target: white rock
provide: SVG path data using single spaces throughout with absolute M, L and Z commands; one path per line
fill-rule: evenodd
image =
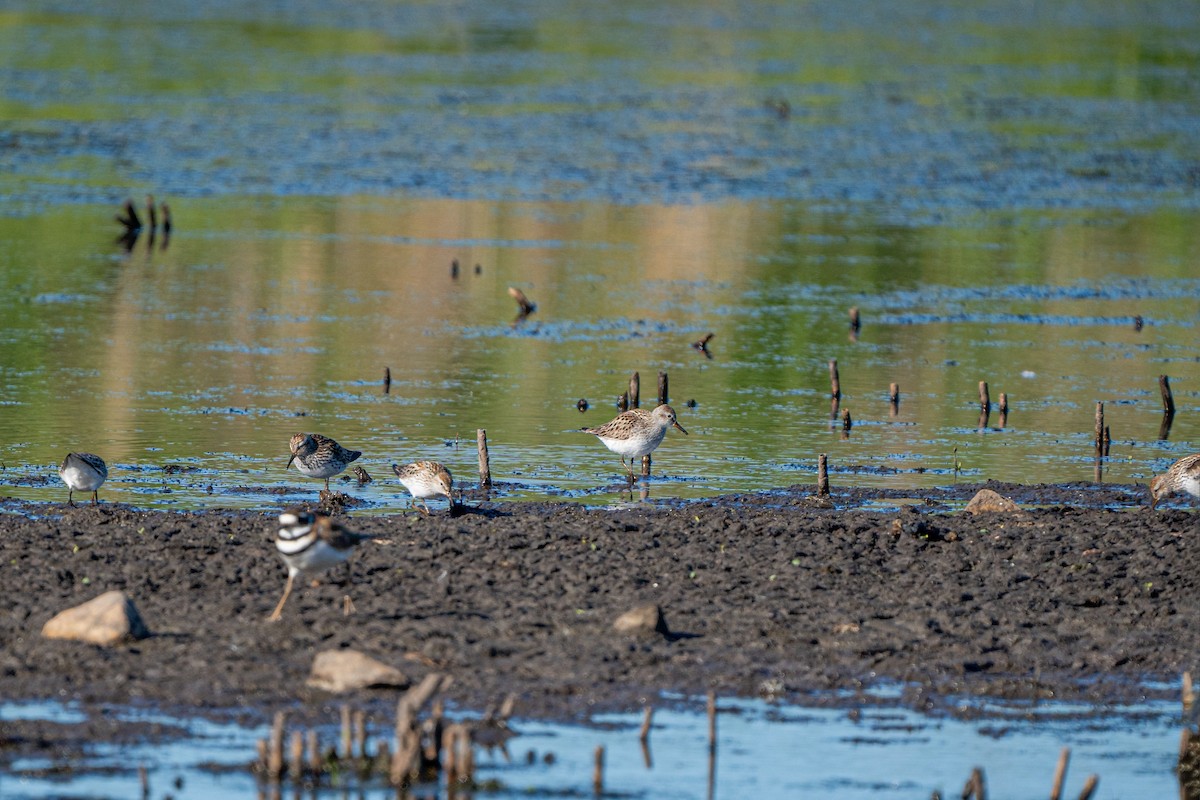
M 394 687 L 403 689 L 411 685 L 411 680 L 398 670 L 360 652 L 352 650 L 328 650 L 317 653 L 307 683 L 311 687 L 334 693 L 369 687 Z
M 150 633 L 131 600 L 121 591 L 113 590 L 83 604 L 63 611 L 45 623 L 41 634 L 47 638 L 75 640 L 105 646 L 149 637 Z

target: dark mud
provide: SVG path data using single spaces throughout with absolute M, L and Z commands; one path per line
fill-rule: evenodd
M 300 582 L 279 623 L 265 621 L 284 585 L 285 569 L 270 543 L 274 517 L 265 514 L 140 512 L 113 505 L 73 508 L 7 502 L 0 518 L 0 555 L 5 587 L 0 626 L 0 684 L 4 698 L 144 705 L 191 714 L 234 714 L 258 721 L 280 708 L 317 713 L 331 697 L 304 684 L 316 651 L 349 646 L 398 666 L 415 680 L 434 668 L 455 676 L 448 696 L 462 707 L 479 709 L 509 691 L 518 694 L 520 715 L 573 719 L 601 710 L 631 709 L 665 691 L 777 698 L 810 703 L 819 692 L 823 702 L 855 702 L 860 694 L 899 681 L 904 703 L 932 711 L 963 695 L 1120 701 L 1168 691 L 1200 651 L 1200 552 L 1196 516 L 1180 508 L 1148 512 L 1133 486 L 1104 489 L 1115 508 L 1060 506 L 976 517 L 950 508 L 978 487 L 965 487 L 888 511 L 839 510 L 814 502 L 808 486 L 746 498 L 600 511 L 567 504 L 483 504 L 464 515 L 344 517 L 354 528 L 387 537 L 360 547 L 347 585 L 345 568 L 336 568 L 316 587 Z M 39 630 L 54 613 L 111 589 L 128 592 L 155 636 L 109 649 L 41 638 Z M 611 624 L 622 612 L 646 602 L 660 604 L 672 634 L 615 634 Z M 1076 488 L 992 486 L 1023 500 L 1071 497 Z M 364 691 L 354 703 L 393 703 L 394 691 Z M 349 593 L 358 611 L 343 617 L 342 597 Z

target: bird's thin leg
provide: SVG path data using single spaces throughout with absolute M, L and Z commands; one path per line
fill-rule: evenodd
M 75 505 L 73 502 L 73 489 L 69 489 L 69 497 L 68 504 L 70 507 L 74 507 Z
M 293 584 L 293 573 L 289 571 L 283 595 L 273 612 L 267 619 L 270 621 L 277 621 L 280 619 L 282 610 L 291 592 Z
M 427 516 L 431 516 L 431 513 L 426 502 L 422 498 L 421 502 L 421 506 L 418 510 Z
M 98 490 L 94 490 L 93 493 L 93 505 L 98 505 Z

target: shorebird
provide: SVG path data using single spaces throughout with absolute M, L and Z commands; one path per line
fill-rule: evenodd
M 447 496 L 452 512 L 454 507 L 452 492 L 453 479 L 447 468 L 439 462 L 423 460 L 403 465 L 392 464 L 393 471 L 415 500 L 421 500 L 422 510 L 427 516 L 430 512 L 425 500 L 439 496 Z
M 59 468 L 59 474 L 64 483 L 69 486 L 69 505 L 73 507 L 73 491 L 92 491 L 93 506 L 98 504 L 98 489 L 107 479 L 108 471 L 104 460 L 95 454 L 71 452 L 67 454 Z
M 1180 459 L 1170 466 L 1166 473 L 1153 477 L 1150 483 L 1150 490 L 1151 498 L 1150 507 L 1152 511 L 1161 499 L 1173 493 L 1180 491 L 1186 492 L 1194 497 L 1200 497 L 1200 454 L 1194 454 Z
M 275 546 L 288 568 L 288 575 L 283 595 L 267 621 L 277 621 L 290 594 L 295 577 L 300 574 L 321 572 L 346 561 L 356 546 L 374 536 L 351 532 L 325 514 L 297 509 L 291 509 L 279 514 L 279 527 L 274 540 Z
M 611 451 L 618 454 L 632 481 L 633 477 L 633 460 L 648 455 L 660 445 L 668 429 L 674 427 L 687 436 L 687 432 L 677 423 L 675 411 L 668 404 L 663 404 L 650 411 L 638 408 L 625 411 L 607 423 L 595 428 L 582 428 L 583 432 L 595 435 Z M 631 458 L 628 467 L 625 462 L 626 457 Z
M 325 490 L 329 491 L 329 478 L 339 473 L 363 454 L 359 451 L 347 450 L 332 439 L 316 433 L 298 433 L 293 435 L 290 441 L 291 456 L 286 464 L 285 470 L 295 462 L 298 471 L 305 476 L 325 479 Z

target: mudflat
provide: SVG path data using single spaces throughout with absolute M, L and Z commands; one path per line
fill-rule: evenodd
M 626 508 L 599 510 L 569 504 L 479 503 L 462 514 L 341 515 L 344 525 L 381 538 L 361 545 L 349 563 L 323 574 L 318 587 L 300 579 L 279 623 L 266 621 L 283 588 L 286 571 L 271 542 L 275 513 L 138 511 L 115 505 L 70 507 L 2 501 L 0 559 L 5 588 L 0 619 L 0 680 L 5 698 L 144 704 L 192 712 L 231 710 L 265 719 L 274 709 L 327 705 L 331 696 L 305 685 L 316 652 L 333 648 L 355 648 L 418 679 L 434 669 L 454 676 L 448 699 L 473 709 L 515 692 L 520 714 L 575 719 L 596 710 L 629 710 L 665 691 L 806 700 L 832 689 L 842 698 L 892 681 L 902 684 L 904 701 L 925 708 L 962 693 L 1022 698 L 1075 698 L 1107 702 L 1169 691 L 1200 652 L 1200 554 L 1197 516 L 1186 505 L 1149 512 L 1136 487 L 1037 487 L 988 484 L 1029 507 L 1018 513 L 969 514 L 951 506 L 980 487 L 962 486 L 900 501 L 883 493 L 835 492 L 832 503 L 816 500 L 809 485 L 767 494 L 674 504 L 632 503 Z M 154 635 L 138 642 L 108 648 L 42 638 L 41 627 L 54 614 L 114 588 L 128 593 Z M 622 613 L 647 604 L 660 607 L 669 632 L 617 633 L 612 624 Z M 364 702 L 396 695 L 364 690 L 350 695 Z M 355 611 L 343 615 L 347 594 Z

